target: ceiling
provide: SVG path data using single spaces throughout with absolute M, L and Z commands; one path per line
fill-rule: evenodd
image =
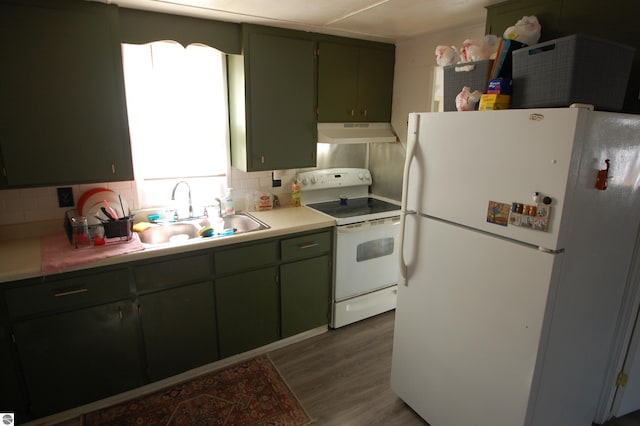
M 430 33 L 435 33 L 484 23 L 486 16 L 485 6 L 500 2 L 504 0 L 92 0 L 107 3 L 113 3 L 123 7 L 233 22 L 243 22 L 290 28 L 301 30 L 389 42 L 395 42 Z

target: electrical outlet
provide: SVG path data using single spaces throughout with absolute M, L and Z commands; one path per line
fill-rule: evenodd
M 60 188 L 57 188 L 58 201 L 59 207 L 73 207 L 74 203 L 73 192 L 71 187 L 64 187 Z
M 281 179 L 275 179 L 275 176 L 273 170 L 272 173 L 272 187 L 280 187 L 282 186 L 282 182 Z

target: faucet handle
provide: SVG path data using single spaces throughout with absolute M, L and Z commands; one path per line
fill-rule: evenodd
M 164 213 L 168 213 L 172 214 L 172 217 L 174 221 L 178 221 L 179 220 L 178 211 L 177 209 L 169 209 L 164 211 L 166 212 Z
M 216 206 L 214 205 L 205 205 L 204 208 L 203 215 L 208 218 L 209 216 L 209 208 L 212 208 Z

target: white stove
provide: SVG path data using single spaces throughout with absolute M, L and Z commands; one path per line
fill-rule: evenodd
M 372 183 L 371 173 L 366 169 L 352 168 L 335 168 L 305 172 L 298 174 L 298 181 L 301 186 L 303 204 L 334 218 L 339 226 L 369 220 L 373 220 L 397 216 L 400 214 L 400 205 L 390 200 L 386 200 L 369 194 L 369 187 Z
M 398 203 L 369 194 L 369 187 L 372 183 L 372 177 L 368 169 L 346 168 L 332 168 L 299 173 L 297 179 L 301 187 L 303 204 L 335 219 L 336 221 L 334 261 L 335 275 L 332 297 L 332 314 L 331 327 L 337 328 L 395 308 L 397 283 L 399 279 L 399 225 L 400 207 Z

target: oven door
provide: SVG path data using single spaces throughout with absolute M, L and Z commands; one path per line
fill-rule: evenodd
M 339 301 L 397 284 L 399 277 L 399 265 L 398 258 L 399 249 L 400 217 L 395 217 L 339 226 L 337 228 L 335 268 L 336 272 L 334 300 Z

